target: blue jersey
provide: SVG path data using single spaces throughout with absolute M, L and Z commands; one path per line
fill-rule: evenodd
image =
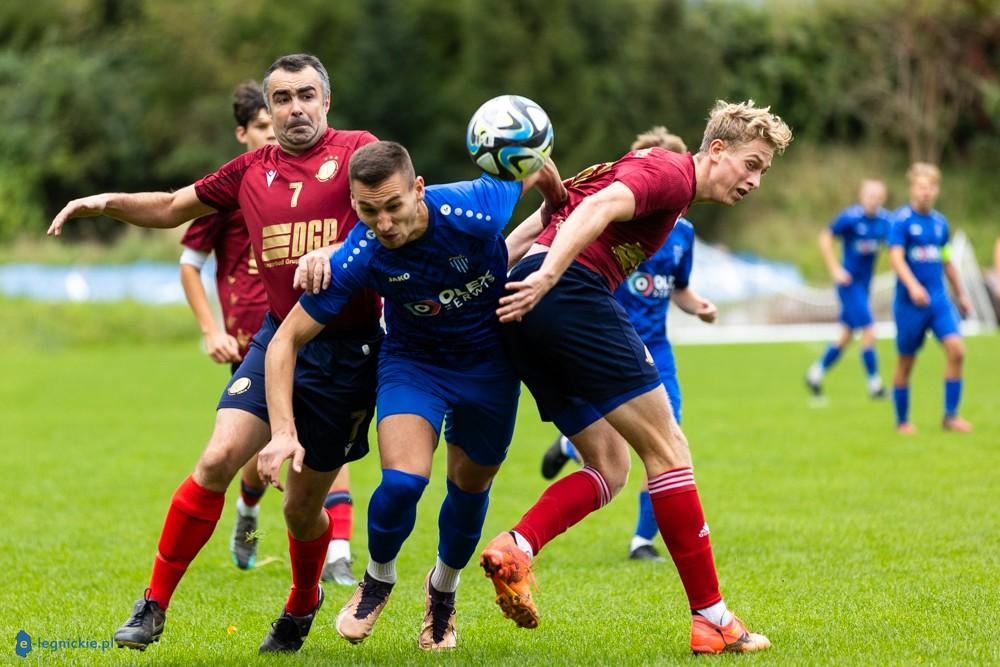
M 832 233 L 843 240 L 843 267 L 852 276 L 852 281 L 867 285 L 870 281 L 874 265 L 880 245 L 886 241 L 889 232 L 890 220 L 889 213 L 880 208 L 873 217 L 867 216 L 862 206 L 856 204 L 845 209 L 834 219 L 829 228 Z
M 943 263 L 946 253 L 945 249 L 949 238 L 949 227 L 946 218 L 934 209 L 926 214 L 918 213 L 908 205 L 904 205 L 894 212 L 889 238 L 889 247 L 898 246 L 903 248 L 907 264 L 916 278 L 927 291 L 932 299 L 947 298 L 943 275 Z M 907 304 L 911 304 L 908 291 L 902 282 L 897 282 L 896 299 Z
M 508 256 L 502 232 L 522 192 L 521 182 L 506 182 L 485 175 L 478 180 L 426 187 L 424 200 L 428 213 L 428 228 L 422 237 L 397 249 L 386 249 L 363 223 L 356 226 L 343 245 L 331 258 L 332 274 L 330 286 L 316 295 L 304 294 L 299 302 L 314 319 L 322 323 L 339 310 L 357 288 L 371 287 L 384 297 L 387 335 L 382 349 L 384 353 L 453 366 L 462 359 L 504 358 L 498 336 L 497 302 L 504 291 Z
M 671 293 L 674 287 L 686 288 L 689 283 L 693 259 L 694 229 L 690 222 L 680 217 L 663 246 L 652 256 L 640 264 L 634 272 L 630 274 L 613 295 L 622 304 L 640 337 L 647 346 L 666 342 L 666 320 Z

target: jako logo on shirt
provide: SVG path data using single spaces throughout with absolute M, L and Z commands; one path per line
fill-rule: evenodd
M 405 308 L 412 314 L 418 316 L 435 316 L 443 310 L 453 310 L 461 307 L 467 302 L 485 292 L 488 286 L 496 281 L 491 271 L 485 273 L 460 287 L 444 289 L 438 295 L 437 300 L 422 300 L 404 304 Z
M 315 249 L 330 245 L 336 240 L 338 223 L 337 218 L 327 218 L 305 221 L 276 224 L 265 226 L 262 231 L 262 259 L 267 267 L 296 262 L 299 257 Z

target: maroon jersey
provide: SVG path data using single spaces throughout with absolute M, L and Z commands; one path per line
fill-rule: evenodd
M 581 252 L 575 260 L 606 278 L 610 291 L 615 290 L 640 263 L 653 255 L 664 243 L 679 216 L 683 214 L 695 195 L 695 171 L 691 154 L 678 154 L 659 148 L 648 148 L 630 152 L 618 160 L 591 166 L 566 182 L 568 199 L 553 215 L 550 222 L 535 241 L 541 245 L 551 246 L 561 224 L 584 198 L 601 190 L 618 180 L 631 190 L 635 199 L 635 213 L 632 220 L 611 222 L 600 235 Z
M 226 331 L 237 340 L 241 360 L 245 356 L 251 338 L 260 327 L 268 307 L 267 297 L 259 273 L 242 213 L 238 209 L 230 212 L 210 214 L 191 222 L 180 243 L 188 248 L 205 253 L 215 253 L 217 265 L 216 272 L 216 285 Z
M 357 148 L 377 140 L 369 132 L 328 129 L 320 141 L 305 153 L 297 156 L 290 155 L 276 145 L 268 145 L 240 156 L 195 183 L 196 195 L 204 203 L 220 211 L 228 211 L 238 208 L 242 211 L 271 311 L 278 319 L 283 319 L 295 304 L 302 292 L 291 287 L 298 258 L 309 251 L 343 241 L 355 224 L 361 224 L 351 207 L 347 169 L 350 157 Z M 327 322 L 327 329 L 345 332 L 369 332 L 377 325 L 381 312 L 380 301 L 373 290 L 358 290 L 341 311 Z

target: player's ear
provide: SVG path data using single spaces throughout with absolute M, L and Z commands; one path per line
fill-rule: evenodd
M 235 129 L 235 138 L 240 144 L 247 145 L 249 141 L 247 137 L 247 128 L 239 124 Z
M 422 176 L 416 176 L 414 183 L 414 188 L 418 200 L 422 200 L 424 197 L 425 182 Z
M 713 162 L 719 162 L 727 147 L 723 140 L 718 138 L 712 140 L 709 145 L 708 153 Z

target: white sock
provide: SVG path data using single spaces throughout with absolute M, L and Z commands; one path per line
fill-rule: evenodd
M 457 589 L 459 583 L 461 570 L 455 569 L 445 564 L 439 556 L 431 576 L 430 582 L 434 589 L 443 593 L 454 593 Z
M 883 388 L 883 384 L 880 375 L 874 375 L 869 378 L 868 383 L 869 392 L 874 393 L 878 392 Z
M 702 609 L 694 610 L 700 615 L 706 618 L 717 625 L 726 625 L 732 619 L 732 615 L 729 611 L 724 601 L 720 600 L 719 602 L 709 607 Z
M 642 537 L 638 535 L 634 535 L 631 540 L 630 547 L 629 546 L 630 553 L 633 552 L 640 547 L 648 545 L 652 545 L 652 540 L 647 539 Z
M 819 383 L 823 379 L 824 373 L 822 366 L 819 362 L 815 362 L 812 366 L 810 366 L 807 372 L 807 377 L 811 383 Z
M 350 560 L 351 556 L 349 541 L 342 539 L 332 539 L 328 545 L 327 558 L 327 562 L 331 563 L 341 559 L 345 559 Z
M 386 563 L 378 563 L 370 559 L 367 568 L 367 573 L 373 578 L 385 583 L 393 584 L 397 581 L 396 566 L 396 559 L 393 559 Z
M 239 516 L 244 517 L 257 517 L 259 512 L 259 504 L 251 506 L 247 506 L 244 502 L 242 497 L 238 497 L 236 506 Z
M 528 555 L 529 559 L 533 559 L 534 555 L 532 547 L 524 537 L 515 531 L 511 531 L 517 546 Z

